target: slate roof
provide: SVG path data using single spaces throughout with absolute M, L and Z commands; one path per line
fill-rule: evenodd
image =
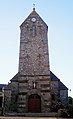
M 57 76 L 55 76 L 50 70 L 51 80 L 54 81 L 59 81 L 59 89 L 62 90 L 68 90 L 68 89 L 60 80 Z
M 68 90 L 68 89 L 60 80 L 59 85 L 60 90 Z
M 2 91 L 2 88 L 8 86 L 5 84 L 0 84 L 0 91 Z
M 14 76 L 10 81 L 12 81 L 10 82 L 15 81 L 13 82 L 18 81 L 19 73 L 19 72 L 15 75 Z
M 50 71 L 51 79 L 52 80 L 57 81 L 61 80 Z

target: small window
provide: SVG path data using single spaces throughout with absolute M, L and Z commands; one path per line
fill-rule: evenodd
M 31 34 L 34 38 L 36 35 L 36 27 L 37 26 L 33 25 L 30 32 L 31 32 Z

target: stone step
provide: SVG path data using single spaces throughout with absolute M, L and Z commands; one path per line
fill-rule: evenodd
M 18 116 L 31 117 L 57 117 L 57 113 L 53 112 L 47 113 L 18 113 L 14 112 L 16 113 L 12 112 L 14 113 L 5 113 L 5 116 Z

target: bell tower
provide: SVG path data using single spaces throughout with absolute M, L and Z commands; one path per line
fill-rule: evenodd
M 34 7 L 32 12 L 25 21 L 21 24 L 20 29 L 21 29 L 20 40 L 20 47 L 19 62 L 19 72 L 24 75 L 49 75 L 50 72 L 49 67 L 49 60 L 48 45 L 48 36 L 47 38 L 48 27 L 45 22 L 41 19 L 39 15 L 36 12 Z
M 19 86 L 18 93 L 18 112 L 39 112 L 43 113 L 51 111 L 50 110 L 51 101 L 50 90 L 50 73 L 49 60 L 48 43 L 48 37 L 47 35 L 48 31 L 48 27 L 47 25 L 38 14 L 35 10 L 35 8 L 33 8 L 33 11 L 31 13 L 25 20 L 21 25 L 20 28 L 21 32 L 20 33 L 20 44 L 19 61 L 19 71 L 20 75 L 18 79 Z M 36 104 L 36 108 L 35 110 L 35 106 Z

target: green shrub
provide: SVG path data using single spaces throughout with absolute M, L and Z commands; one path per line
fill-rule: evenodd
M 51 109 L 52 112 L 57 112 L 59 109 L 63 109 L 63 106 L 60 100 L 56 100 L 52 102 Z
M 58 112 L 58 116 L 61 117 L 68 117 L 68 114 L 67 109 L 59 109 Z
M 73 106 L 71 107 L 69 107 L 68 110 L 68 115 L 69 117 L 73 117 Z

